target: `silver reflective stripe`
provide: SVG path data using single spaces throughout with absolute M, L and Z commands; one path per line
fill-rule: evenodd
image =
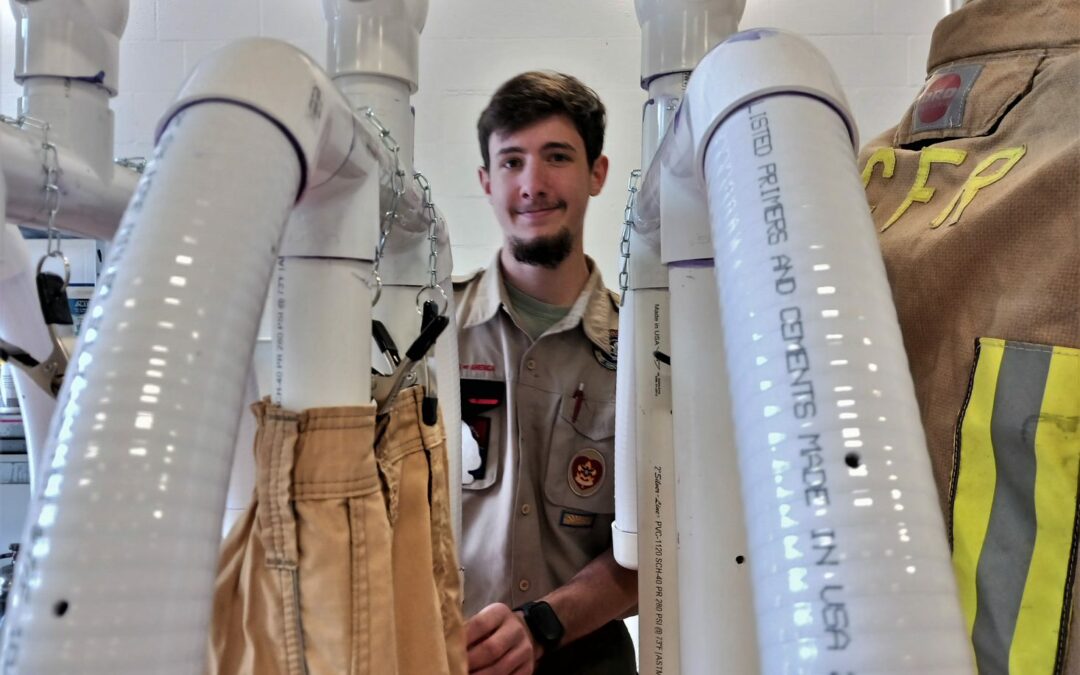
M 977 568 L 977 609 L 972 635 L 979 673 L 985 675 L 1009 673 L 1009 655 L 1035 543 L 1036 529 L 1035 485 L 1036 466 L 1035 439 L 1052 352 L 1049 347 L 1025 344 L 1021 346 L 1011 345 L 1004 350 L 998 377 L 991 423 L 991 436 L 997 472 L 997 479 L 986 537 Z

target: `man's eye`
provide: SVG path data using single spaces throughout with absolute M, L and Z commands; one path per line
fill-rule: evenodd
M 558 163 L 570 162 L 573 159 L 568 154 L 562 153 L 555 153 L 550 156 L 550 161 Z
M 504 168 L 511 169 L 518 168 L 523 164 L 519 158 L 510 158 L 503 161 L 502 166 Z

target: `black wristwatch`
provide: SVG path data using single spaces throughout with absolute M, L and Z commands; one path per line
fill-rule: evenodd
M 535 640 L 547 653 L 556 649 L 564 635 L 564 628 L 551 606 L 546 602 L 542 601 L 526 602 L 518 608 L 523 614 L 524 620 Z

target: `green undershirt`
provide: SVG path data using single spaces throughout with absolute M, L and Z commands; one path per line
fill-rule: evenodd
M 520 326 L 530 337 L 534 341 L 552 326 L 568 314 L 573 305 L 563 306 L 552 305 L 538 300 L 526 294 L 507 282 L 506 287 L 509 300 L 516 318 Z

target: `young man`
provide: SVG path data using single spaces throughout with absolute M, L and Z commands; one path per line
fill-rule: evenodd
M 1080 675 L 1078 636 L 1077 546 L 1080 539 L 1080 434 L 1080 107 L 1080 0 L 972 0 L 938 23 L 931 42 L 926 83 L 897 126 L 871 141 L 862 153 L 863 175 L 895 299 L 942 506 L 948 521 L 958 585 L 979 673 Z
M 628 674 L 636 672 L 632 643 L 620 620 L 636 608 L 636 574 L 620 567 L 612 556 L 614 396 L 618 304 L 583 249 L 584 218 L 588 200 L 602 190 L 609 163 L 602 150 L 606 111 L 595 93 L 571 76 L 530 71 L 500 86 L 477 124 L 483 163 L 478 176 L 503 232 L 503 245 L 488 268 L 455 287 L 461 360 L 465 458 L 462 555 L 465 577 L 469 672 L 496 675 L 507 673 Z

